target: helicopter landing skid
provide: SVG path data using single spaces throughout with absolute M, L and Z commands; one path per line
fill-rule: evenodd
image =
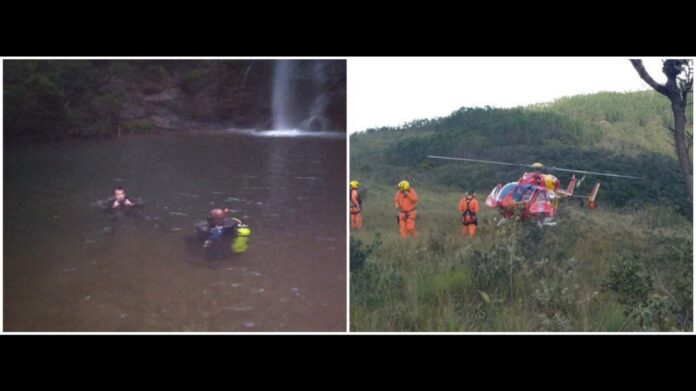
M 538 220 L 538 225 L 539 227 L 548 226 L 555 226 L 556 224 L 557 223 L 550 218 L 545 218 L 542 220 Z

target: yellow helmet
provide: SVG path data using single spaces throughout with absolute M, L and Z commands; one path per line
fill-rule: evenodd
M 404 180 L 403 180 L 398 184 L 398 188 L 403 191 L 406 191 L 410 189 L 410 185 L 408 181 Z
M 354 180 L 352 181 L 350 181 L 350 185 L 351 189 L 357 189 L 359 186 L 360 185 L 358 181 Z
M 535 168 L 540 169 L 538 168 L 543 168 L 544 166 L 543 164 L 539 162 L 536 162 L 532 164 L 532 167 Z

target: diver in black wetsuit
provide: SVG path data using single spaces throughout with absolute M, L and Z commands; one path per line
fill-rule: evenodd
M 230 243 L 236 243 L 224 238 L 239 237 L 238 228 L 245 227 L 238 219 L 230 218 L 226 218 L 227 209 L 216 208 L 211 210 L 208 214 L 206 222 L 199 223 L 197 228 L 199 239 L 203 241 L 203 246 L 206 252 L 206 257 L 208 260 L 223 259 L 233 252 L 240 252 L 230 247 Z
M 236 221 L 225 221 L 226 214 L 229 210 L 226 208 L 222 209 L 216 208 L 210 211 L 208 215 L 206 224 L 200 225 L 199 228 L 199 233 L 205 240 L 203 245 L 204 249 L 209 247 L 218 239 L 236 232 L 236 229 L 239 223 Z
M 230 211 L 226 208 L 216 208 L 209 211 L 206 221 L 199 222 L 196 226 L 197 230 L 197 237 L 190 237 L 189 244 L 193 245 L 192 249 L 199 248 L 201 242 L 203 242 L 203 246 L 207 260 L 209 261 L 225 259 L 232 254 L 237 254 L 245 252 L 248 247 L 248 242 L 251 232 L 250 228 L 239 219 L 225 216 Z

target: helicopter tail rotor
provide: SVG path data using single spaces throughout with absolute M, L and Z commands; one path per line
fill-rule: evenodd
M 570 197 L 573 196 L 573 192 L 576 185 L 577 180 L 574 175 L 573 175 L 568 185 L 567 189 L 564 190 L 560 189 L 556 191 L 558 194 L 566 197 Z
M 598 181 L 593 188 L 588 198 L 589 203 L 588 204 L 588 208 L 593 209 L 597 207 L 595 200 L 600 186 L 601 185 Z

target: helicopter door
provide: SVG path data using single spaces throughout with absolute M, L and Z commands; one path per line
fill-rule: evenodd
M 532 199 L 532 201 L 529 209 L 530 213 L 535 214 L 540 214 L 546 212 L 547 206 L 549 200 L 547 195 L 545 191 L 537 191 L 535 195 Z

